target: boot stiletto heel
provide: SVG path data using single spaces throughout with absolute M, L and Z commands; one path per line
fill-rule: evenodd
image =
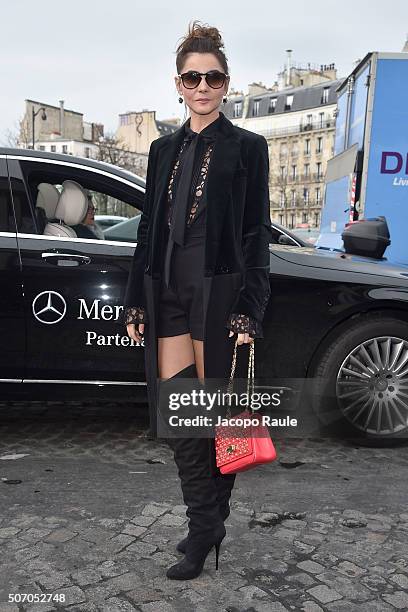
M 220 541 L 215 544 L 216 556 L 216 570 L 218 570 L 218 566 L 219 552 L 221 544 L 221 541 Z
M 168 569 L 166 575 L 170 579 L 184 580 L 198 577 L 202 572 L 206 558 L 215 545 L 216 559 L 216 570 L 218 570 L 219 562 L 218 563 L 221 540 L 226 536 L 226 531 L 224 525 L 220 525 L 213 533 L 213 538 L 209 540 L 208 536 L 203 536 L 191 537 L 187 545 L 185 557 L 179 562 Z

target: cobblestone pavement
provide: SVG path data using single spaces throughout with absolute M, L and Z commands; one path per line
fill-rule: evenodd
M 18 610 L 137 611 L 148 612 L 282 612 L 291 610 L 352 612 L 408 610 L 408 566 L 407 447 L 369 448 L 340 437 L 299 437 L 273 436 L 279 460 L 237 476 L 225 538 L 220 551 L 220 566 L 216 572 L 214 550 L 207 558 L 202 575 L 190 581 L 171 581 L 165 577 L 166 568 L 181 558 L 174 545 L 186 534 L 187 521 L 172 452 L 163 441 L 151 441 L 144 436 L 143 406 L 24 402 L 0 405 L 0 547 L 0 612 Z M 8 603 L 9 594 L 56 594 L 59 599 L 41 603 Z

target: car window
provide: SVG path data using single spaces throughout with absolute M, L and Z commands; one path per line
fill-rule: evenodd
M 278 230 L 276 227 L 272 226 L 271 229 L 271 234 L 272 238 L 271 243 L 274 244 L 288 244 L 296 246 L 298 246 L 298 243 L 289 236 L 286 234 Z M 283 235 L 284 239 L 281 238 Z
M 27 161 L 19 162 L 20 173 L 19 182 L 17 178 L 18 173 L 16 170 L 15 189 L 26 198 L 25 214 L 20 215 L 19 231 L 44 235 L 51 239 L 66 238 L 74 240 L 97 240 L 136 241 L 137 225 L 131 239 L 118 235 L 109 237 L 105 234 L 112 226 L 110 219 L 131 220 L 140 216 L 143 203 L 143 191 L 124 184 L 112 177 L 64 165 Z M 31 223 L 27 223 L 27 218 L 31 218 Z
M 13 212 L 12 210 L 9 186 L 8 180 L 5 176 L 1 176 L 0 179 L 0 231 L 5 232 L 14 232 L 16 231 Z

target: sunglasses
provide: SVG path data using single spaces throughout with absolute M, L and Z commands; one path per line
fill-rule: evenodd
M 195 71 L 189 71 L 178 75 L 181 79 L 184 86 L 188 89 L 193 89 L 197 87 L 201 82 L 201 78 L 204 77 L 210 88 L 217 89 L 221 88 L 224 84 L 228 75 L 224 73 L 217 70 L 212 70 L 206 73 L 202 73 Z

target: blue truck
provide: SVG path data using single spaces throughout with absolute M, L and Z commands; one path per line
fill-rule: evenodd
M 355 222 L 383 217 L 388 227 L 391 243 L 386 247 L 383 258 L 387 263 L 408 264 L 408 53 L 369 52 L 337 89 L 338 96 L 334 156 L 328 161 L 325 179 L 325 193 L 321 219 L 320 233 L 315 246 L 319 248 L 344 249 L 342 234 L 345 229 Z

